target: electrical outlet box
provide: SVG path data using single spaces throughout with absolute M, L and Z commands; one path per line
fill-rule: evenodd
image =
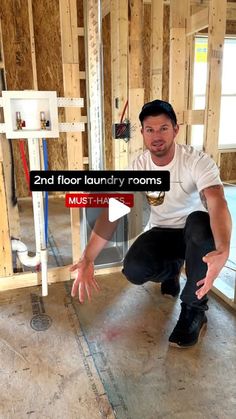
M 55 91 L 42 91 L 26 90 L 24 91 L 2 91 L 2 97 L 4 114 L 6 137 L 10 139 L 47 138 L 59 138 L 57 96 Z M 47 123 L 42 124 L 42 114 Z
M 129 139 L 130 137 L 130 123 L 125 123 L 121 122 L 123 123 L 117 123 L 113 124 L 113 138 L 118 139 Z

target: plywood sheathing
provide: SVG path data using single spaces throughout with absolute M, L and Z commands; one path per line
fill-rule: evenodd
M 0 134 L 0 161 L 2 161 L 3 165 L 4 180 L 6 192 L 6 203 L 7 207 L 10 236 L 13 237 L 20 237 L 20 232 L 19 217 L 18 206 L 16 205 L 15 198 L 13 195 L 13 192 L 15 188 L 15 180 L 12 175 L 13 163 L 11 153 L 11 147 L 12 145 L 9 140 L 7 140 L 5 134 Z M 0 83 L 0 93 L 6 89 L 5 70 L 5 65 L 3 45 L 2 39 L 1 18 L 0 20 L 0 57 L 2 68 L 1 78 Z M 3 112 L 3 108 L 0 108 L 0 122 L 4 122 Z
M 27 0 L 1 0 L 0 10 L 2 21 L 3 40 L 5 59 L 5 64 L 7 71 L 6 77 L 8 89 L 32 89 L 33 83 L 31 60 L 30 37 L 29 28 L 28 5 Z
M 221 153 L 220 160 L 220 171 L 221 179 L 224 181 L 232 182 L 236 183 L 236 153 L 228 151 L 229 152 L 225 152 Z
M 2 30 L 4 53 L 5 58 L 6 78 L 7 86 L 8 90 L 16 90 L 33 89 L 33 76 L 31 60 L 31 50 L 29 25 L 28 4 L 27 0 L 2 0 L 0 6 L 0 12 L 2 20 Z M 16 188 L 18 196 L 28 196 L 28 189 L 19 153 L 18 139 L 13 142 L 13 149 L 16 178 Z
M 34 32 L 36 59 L 38 90 L 49 90 L 56 91 L 58 96 L 64 97 L 62 62 L 60 23 L 59 6 L 58 1 L 32 1 L 33 17 Z M 49 164 L 49 170 L 63 170 L 67 169 L 67 164 L 66 141 L 65 134 L 61 133 L 59 138 L 54 140 L 52 139 L 47 140 Z M 59 116 L 61 121 L 65 121 L 64 109 L 59 109 Z
M 7 84 L 9 90 L 34 89 L 29 21 L 31 20 L 28 12 L 28 0 L 3 0 L 0 5 L 0 11 L 2 19 L 3 31 L 3 38 L 7 75 Z M 34 30 L 35 52 L 38 87 L 41 90 L 56 90 L 59 96 L 64 96 L 62 62 L 60 25 L 59 10 L 59 0 L 50 1 L 38 0 L 36 2 L 32 1 L 32 17 Z M 55 140 L 48 140 L 49 169 L 56 170 L 62 170 L 67 168 L 67 158 L 65 134 L 60 134 L 60 138 Z M 17 195 L 20 197 L 28 196 L 28 187 L 26 183 L 16 139 L 13 144 L 14 146 L 14 158 L 17 177 Z M 79 39 L 80 47 L 80 55 L 79 59 L 81 72 L 80 77 L 81 97 L 85 97 L 85 75 L 84 52 L 83 48 L 84 40 L 80 35 Z M 83 26 L 83 2 L 78 0 L 78 15 L 81 19 L 78 23 L 79 28 Z M 84 153 L 87 157 L 87 141 L 86 134 L 83 134 Z M 64 110 L 60 108 L 59 113 L 61 122 L 65 121 Z M 82 115 L 86 116 L 86 109 L 82 109 Z
M 100 378 L 90 351 L 68 292 L 62 283 L 52 287 L 50 295 L 45 299 L 40 298 L 40 287 L 1 293 L 1 315 L 0 319 L 1 329 L 1 357 L 0 366 L 4 379 L 1 384 L 2 391 L 0 396 L 1 418 L 25 418 L 30 417 L 41 418 L 45 417 L 52 418 L 115 419 L 115 416 Z M 44 322 L 46 330 L 37 331 L 37 325 Z
M 6 191 L 6 201 L 7 209 L 9 224 L 9 231 L 11 237 L 20 238 L 20 230 L 19 217 L 18 206 L 13 200 L 13 188 L 14 180 L 12 176 L 12 162 L 10 150 L 10 142 L 6 139 L 5 135 L 1 135 L 0 138 L 1 145 L 0 146 L 0 152 L 4 157 L 2 161 L 3 167 L 4 179 Z M 3 210 L 1 206 L 1 214 Z
M 80 321 L 89 346 L 94 349 L 94 356 L 110 400 L 113 405 L 118 405 L 117 418 L 146 419 L 203 419 L 222 418 L 233 419 L 235 415 L 235 408 L 234 399 L 236 380 L 236 359 L 235 346 L 236 342 L 235 327 L 235 314 L 214 298 L 210 298 L 209 304 L 211 309 L 207 312 L 208 322 L 207 329 L 200 340 L 199 344 L 185 351 L 174 348 L 168 347 L 168 337 L 176 323 L 180 310 L 180 301 L 174 302 L 162 297 L 159 284 L 149 282 L 143 286 L 132 285 L 118 274 L 101 278 L 102 290 L 92 305 L 77 305 Z M 181 288 L 185 280 L 181 278 Z

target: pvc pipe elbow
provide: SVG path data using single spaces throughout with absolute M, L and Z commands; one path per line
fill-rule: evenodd
M 17 253 L 17 255 L 20 261 L 24 266 L 31 267 L 35 267 L 40 264 L 40 253 L 36 253 L 36 255 L 34 256 L 29 256 L 27 246 L 21 241 L 16 239 L 12 239 L 11 242 L 12 247 L 12 251 L 16 251 Z

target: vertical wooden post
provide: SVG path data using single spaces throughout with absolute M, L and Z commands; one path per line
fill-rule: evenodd
M 13 207 L 10 199 L 11 195 L 11 181 L 6 182 L 6 173 L 11 178 L 11 164 L 10 158 L 9 145 L 8 141 L 4 135 L 0 135 L 0 197 L 1 218 L 0 219 L 0 277 L 4 277 L 13 275 L 12 253 L 11 248 L 11 233 L 17 235 L 19 228 L 19 218 L 18 207 Z M 0 48 L 2 64 L 3 64 L 2 68 L 4 69 L 4 58 L 2 37 L 1 24 L 1 18 L 0 20 Z M 10 217 L 12 221 L 12 231 L 10 231 Z M 2 122 L 2 111 L 1 109 L 0 119 Z M 5 79 L 5 73 L 4 76 Z
M 29 25 L 30 38 L 31 52 L 32 65 L 33 79 L 33 86 L 36 91 L 38 88 L 37 75 L 36 56 L 35 49 L 34 30 L 33 21 L 32 4 L 32 0 L 28 0 L 28 5 Z
M 177 0 L 170 0 L 170 66 L 169 89 L 169 100 L 176 112 L 178 118 L 182 123 L 183 112 L 186 108 L 185 80 L 186 72 L 185 73 L 186 66 L 186 21 L 188 10 L 188 0 L 181 0 L 181 2 Z M 182 125 L 178 137 L 178 142 L 184 144 L 186 143 L 186 127 Z
M 151 92 L 150 96 L 151 100 L 158 99 L 162 99 L 162 83 L 163 65 L 163 27 L 164 11 L 164 7 L 163 0 L 152 0 L 151 5 Z
M 143 70 L 143 44 L 142 39 L 143 17 L 143 0 L 136 0 L 129 3 L 130 9 L 130 43 L 129 66 L 129 118 L 131 122 L 131 126 L 132 131 L 131 133 L 132 137 L 129 144 L 129 160 L 132 161 L 139 154 L 143 151 L 143 138 L 140 132 L 140 124 L 138 116 L 144 103 Z
M 63 80 L 64 84 L 64 95 L 68 97 L 80 97 L 80 84 L 79 61 L 78 35 L 77 20 L 77 13 L 76 0 L 59 0 L 60 8 L 61 31 L 62 51 Z M 74 133 L 75 132 L 66 134 L 67 143 L 68 169 L 73 170 L 83 169 L 83 155 L 82 132 Z M 71 222 L 72 244 L 73 261 L 77 261 L 81 253 L 80 238 L 80 220 L 79 209 L 71 209 Z M 80 108 L 68 108 L 65 110 L 66 120 L 71 122 L 80 121 L 81 115 Z
M 10 236 L 10 231 L 8 219 L 8 215 L 7 200 L 5 186 L 3 167 L 3 163 L 0 161 L 0 199 L 1 213 L 0 232 L 1 236 L 0 237 L 0 277 L 10 276 L 13 274 L 12 263 L 11 241 Z
M 194 65 L 195 47 L 194 36 L 192 35 L 187 37 L 187 58 L 186 79 L 186 88 L 185 86 L 186 93 L 186 97 L 187 109 L 191 110 L 193 106 L 193 85 L 194 69 Z M 191 131 L 192 127 L 193 126 L 189 125 L 186 128 L 186 144 L 191 144 Z
M 142 32 L 143 24 L 143 15 L 144 13 L 142 0 L 131 1 L 129 2 L 130 12 L 130 43 L 129 66 L 129 117 L 131 124 L 131 139 L 129 143 L 129 160 L 130 162 L 136 158 L 143 150 L 143 138 L 140 131 L 140 127 L 139 114 L 144 103 L 143 67 L 143 36 Z M 135 238 L 142 230 L 142 205 L 142 199 L 140 195 L 135 197 L 135 207 L 132 212 L 132 217 L 130 217 L 129 230 L 130 237 Z
M 223 60 L 223 50 L 226 25 L 226 20 L 227 0 L 210 0 L 209 5 L 209 19 L 208 42 L 208 76 L 206 96 L 206 105 L 204 139 L 204 149 L 217 163 L 218 159 L 218 145 L 219 127 L 220 115 L 221 93 L 221 84 Z
M 121 118 L 127 99 L 128 101 L 128 0 L 111 0 L 111 59 L 112 81 L 112 123 L 119 123 Z M 128 166 L 128 144 L 123 140 L 117 140 L 113 139 L 113 169 L 122 169 Z
M 190 35 L 186 37 L 186 56 L 185 79 L 185 97 L 186 109 L 191 110 L 193 105 L 193 87 L 194 67 L 195 45 L 195 40 L 194 35 Z M 186 130 L 186 144 L 191 144 L 191 125 L 187 125 Z M 191 1 L 188 1 L 187 9 L 186 24 L 186 29 L 190 18 L 192 10 Z

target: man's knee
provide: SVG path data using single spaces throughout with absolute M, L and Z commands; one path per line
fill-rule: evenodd
M 201 211 L 196 211 L 192 213 L 187 217 L 185 228 L 185 237 L 188 242 L 189 240 L 193 243 L 197 245 L 201 245 L 207 241 L 213 239 L 212 233 L 210 225 L 210 221 L 209 214 L 205 212 Z
M 146 277 L 146 267 L 142 261 L 132 260 L 125 258 L 124 260 L 122 272 L 130 282 L 137 285 L 141 285 L 147 281 L 145 277 Z

